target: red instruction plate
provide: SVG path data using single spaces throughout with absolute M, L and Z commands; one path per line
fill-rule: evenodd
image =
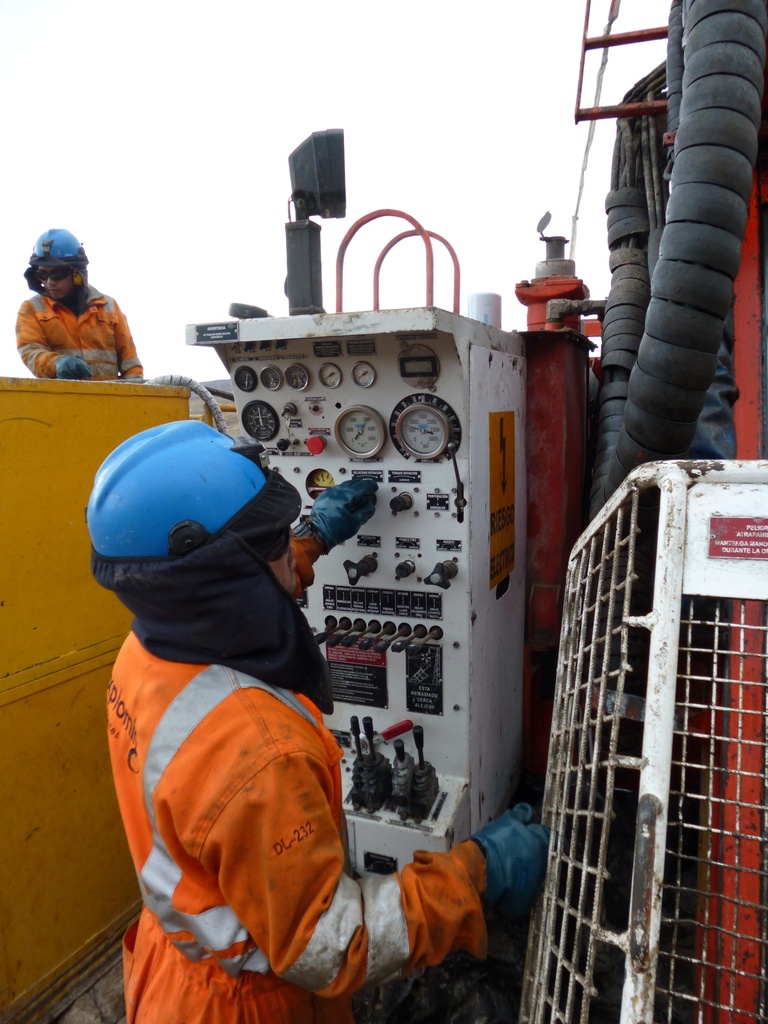
M 709 556 L 715 558 L 768 559 L 768 518 L 762 517 L 743 518 L 739 517 L 710 516 L 710 527 Z

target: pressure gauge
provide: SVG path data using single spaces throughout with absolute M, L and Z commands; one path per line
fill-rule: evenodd
M 355 384 L 365 388 L 369 387 L 376 381 L 376 372 L 373 366 L 367 361 L 358 361 L 352 368 L 352 377 Z
M 340 369 L 335 363 L 323 363 L 318 370 L 318 375 L 321 382 L 324 386 L 330 389 L 334 389 L 338 387 L 342 380 L 342 374 Z
M 386 441 L 386 430 L 383 419 L 375 410 L 367 406 L 350 406 L 340 414 L 334 427 L 335 437 L 341 448 L 351 456 L 357 458 L 372 458 L 380 451 Z
M 286 384 L 293 390 L 303 391 L 308 387 L 310 378 L 306 367 L 301 364 L 295 363 L 287 366 L 284 374 Z
M 283 381 L 283 376 L 278 367 L 271 365 L 267 365 L 261 370 L 260 379 L 264 387 L 271 391 L 279 389 Z
M 248 392 L 253 391 L 257 385 L 257 379 L 255 371 L 249 366 L 241 366 L 234 372 L 234 383 L 241 391 Z
M 309 496 L 314 500 L 325 490 L 335 485 L 335 480 L 329 471 L 324 469 L 315 469 L 308 474 L 306 481 L 306 489 Z
M 280 422 L 276 411 L 266 402 L 255 400 L 246 405 L 242 413 L 242 421 L 245 431 L 252 437 L 262 442 L 272 440 L 279 431 Z
M 395 407 L 390 418 L 390 433 L 396 446 L 406 458 L 438 459 L 451 441 L 458 449 L 461 439 L 461 428 L 454 410 L 445 402 L 431 394 L 417 393 L 404 399 Z

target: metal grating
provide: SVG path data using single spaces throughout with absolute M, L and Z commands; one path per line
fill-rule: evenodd
M 574 548 L 568 572 L 543 817 L 553 831 L 545 891 L 532 917 L 520 1020 L 528 1022 L 746 1022 L 767 1020 L 765 975 L 768 955 L 768 813 L 766 809 L 768 697 L 768 542 L 736 558 L 722 558 L 708 541 L 713 520 L 744 523 L 768 539 L 768 520 L 754 515 L 756 509 L 768 510 L 768 467 L 765 462 L 704 470 L 701 464 L 670 463 L 643 467 L 629 478 Z M 691 580 L 712 581 L 713 593 L 691 587 Z M 687 571 L 690 558 L 700 563 Z

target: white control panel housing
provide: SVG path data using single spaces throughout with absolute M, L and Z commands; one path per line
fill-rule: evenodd
M 386 872 L 403 867 L 417 849 L 442 851 L 503 811 L 519 778 L 522 748 L 522 695 L 526 511 L 524 436 L 525 359 L 522 337 L 434 307 L 231 321 L 187 327 L 188 345 L 216 345 L 230 375 L 242 432 L 260 440 L 270 453 L 270 461 L 302 494 L 306 516 L 320 490 L 361 475 L 378 481 L 377 512 L 358 535 L 315 563 L 316 581 L 302 602 L 311 627 L 321 638 L 333 680 L 335 711 L 326 721 L 346 751 L 341 770 L 351 789 L 357 749 L 349 728 L 352 716 L 372 719 L 374 750 L 393 761 L 395 732 L 418 762 L 412 726 L 423 727 L 423 758 L 437 774 L 437 796 L 425 817 L 415 817 L 387 803 L 376 809 L 346 805 L 353 865 L 358 872 Z

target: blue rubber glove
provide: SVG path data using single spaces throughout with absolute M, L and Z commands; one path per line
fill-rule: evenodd
M 521 803 L 506 812 L 499 818 L 489 823 L 472 836 L 486 852 L 486 903 L 495 907 L 509 918 L 519 917 L 529 910 L 539 891 L 545 876 L 550 832 L 548 828 L 539 824 L 530 824 L 533 818 L 533 810 L 529 804 Z
M 329 551 L 335 546 L 353 537 L 370 518 L 375 510 L 377 485 L 375 481 L 364 478 L 357 478 L 325 490 L 319 494 L 315 501 L 309 517 L 306 522 L 310 529 L 321 537 Z
M 76 356 L 63 356 L 58 359 L 55 366 L 57 379 L 87 379 L 92 377 L 92 372 L 88 366 L 83 360 Z

